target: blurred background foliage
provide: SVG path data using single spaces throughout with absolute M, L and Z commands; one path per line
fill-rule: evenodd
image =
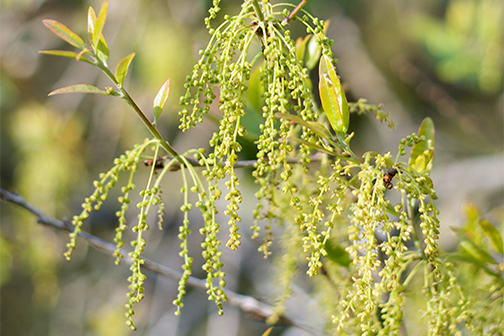
M 399 139 L 416 130 L 424 116 L 434 119 L 437 133 L 433 179 L 440 198 L 438 204 L 441 211 L 441 247 L 448 252 L 457 250 L 457 241 L 448 226 L 461 226 L 468 220 L 461 208 L 472 209 L 495 225 L 502 225 L 504 195 L 503 116 L 503 3 L 499 0 L 379 0 L 312 0 L 305 8 L 320 18 L 332 20 L 326 35 L 335 40 L 334 49 L 339 71 L 350 102 L 364 96 L 372 104 L 384 103 L 384 108 L 399 125 L 392 132 L 369 116 L 352 116 L 350 129 L 356 132 L 354 143 L 357 154 L 369 150 L 395 153 Z M 79 83 L 89 83 L 102 87 L 109 85 L 96 69 L 71 60 L 37 54 L 39 50 L 67 48 L 65 44 L 42 26 L 42 19 L 56 19 L 85 36 L 87 6 L 100 7 L 101 1 L 35 0 L 1 0 L 0 35 L 1 187 L 16 191 L 34 205 L 53 217 L 70 218 L 78 212 L 83 198 L 90 193 L 93 179 L 112 164 L 112 159 L 148 135 L 128 106 L 116 98 L 79 95 L 66 95 L 47 98 L 47 93 L 58 87 Z M 0 248 L 1 330 L 4 335 L 128 335 L 132 333 L 124 324 L 128 266 L 113 266 L 113 258 L 79 244 L 72 263 L 64 263 L 62 255 L 67 239 L 66 235 L 37 225 L 32 215 L 2 202 Z M 111 0 L 105 33 L 111 51 L 110 64 L 114 64 L 131 51 L 137 52 L 126 85 L 144 111 L 150 111 L 153 97 L 166 78 L 171 78 L 171 92 L 164 113 L 158 121 L 159 127 L 178 150 L 206 146 L 215 125 L 209 122 L 183 136 L 178 131 L 178 98 L 183 92 L 183 84 L 197 58 L 197 52 L 210 39 L 202 23 L 211 0 Z M 207 305 L 204 293 L 189 290 L 181 318 L 174 317 L 171 302 L 176 296 L 176 284 L 148 273 L 147 298 L 137 309 L 136 323 L 141 335 L 225 335 L 261 335 L 267 327 L 229 306 L 225 306 L 225 316 L 217 318 L 212 303 Z M 259 243 L 246 238 L 238 252 L 224 251 L 230 289 L 272 301 L 275 294 L 274 259 L 264 261 L 261 254 L 254 252 Z M 178 190 L 180 178 L 174 172 L 173 179 L 165 186 L 166 222 L 162 234 L 151 229 L 146 256 L 175 269 L 179 269 L 177 227 L 181 220 L 179 212 L 180 195 L 166 191 Z M 304 274 L 296 279 L 293 298 L 288 301 L 290 312 L 319 327 L 326 322 L 317 311 L 316 298 Z M 112 241 L 117 205 L 112 199 L 89 219 L 87 230 L 107 240 Z M 237 0 L 222 0 L 222 13 L 237 13 L 241 2 Z M 249 191 L 241 212 L 252 214 L 254 185 L 245 186 Z M 277 327 L 271 335 L 305 335 L 301 330 Z M 197 266 L 199 237 L 192 237 L 196 276 L 202 276 Z M 485 281 L 484 275 L 476 272 L 470 283 Z M 250 218 L 243 223 L 243 235 L 249 236 Z M 300 37 L 304 33 L 294 22 L 292 30 Z M 421 320 L 406 321 L 409 327 L 421 325 Z

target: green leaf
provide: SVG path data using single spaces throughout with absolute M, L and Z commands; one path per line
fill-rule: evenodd
M 487 264 L 491 264 L 495 265 L 498 264 L 491 256 L 487 251 L 481 248 L 469 240 L 465 240 L 460 242 L 460 247 L 473 257 L 483 263 Z
M 401 214 L 400 213 L 396 211 L 394 206 L 391 205 L 393 204 L 387 203 L 386 208 L 386 212 L 394 216 L 399 217 L 400 217 Z
M 463 251 L 469 255 L 476 260 L 484 264 L 490 264 L 495 265 L 497 263 L 491 255 L 485 250 L 477 245 L 471 240 L 467 236 L 462 229 L 450 227 L 450 228 L 455 234 L 460 242 L 459 245 Z
M 135 57 L 135 53 L 131 53 L 120 60 L 116 68 L 115 73 L 115 77 L 119 84 L 122 86 L 124 82 L 126 76 L 128 72 L 128 70 L 133 58 Z
M 435 131 L 433 122 L 431 118 L 427 117 L 423 121 L 418 131 L 418 137 L 424 136 L 425 140 L 413 146 L 410 157 L 409 164 L 412 167 L 420 173 L 425 173 L 430 172 L 433 162 L 434 151 L 435 135 Z
M 328 240 L 325 245 L 324 247 L 327 253 L 326 257 L 330 260 L 344 267 L 348 267 L 351 263 L 352 261 L 349 255 L 342 246 L 338 245 L 339 244 L 334 244 L 329 240 Z
M 43 20 L 43 24 L 55 34 L 62 39 L 71 45 L 77 48 L 82 49 L 86 47 L 84 42 L 81 37 L 80 37 L 64 25 L 54 20 Z
M 88 10 L 88 15 L 87 26 L 88 36 L 93 48 L 95 48 L 94 41 L 93 39 L 94 35 L 96 19 L 96 15 L 94 9 L 90 6 Z
M 479 221 L 479 224 L 487 236 L 491 241 L 493 245 L 497 252 L 498 252 L 502 255 L 504 254 L 504 250 L 503 241 L 502 237 L 498 230 L 487 220 L 483 219 L 483 220 Z
M 303 120 L 303 119 L 296 115 L 291 114 L 287 114 L 278 112 L 279 113 L 275 113 L 275 117 L 278 118 L 282 118 L 288 120 L 293 121 L 300 125 L 305 127 L 311 130 L 316 134 L 325 139 L 333 143 L 332 137 L 329 131 L 321 124 L 317 122 L 312 122 Z
M 305 65 L 308 70 L 312 70 L 316 66 L 321 54 L 321 47 L 317 41 L 317 36 L 315 35 L 311 37 L 311 38 L 306 49 L 306 61 Z M 329 25 L 330 21 L 331 20 L 327 20 L 324 24 L 324 28 L 323 30 L 324 34 L 325 34 Z
M 261 336 L 269 336 L 271 332 L 273 329 L 273 327 L 269 327 Z
M 332 151 L 332 150 L 315 144 L 302 139 L 296 138 L 287 138 L 290 140 L 303 144 L 312 149 L 326 154 L 329 155 L 343 159 L 345 159 L 346 158 L 337 153 Z
M 75 84 L 77 85 L 72 85 L 58 89 L 54 90 L 47 95 L 52 96 L 57 94 L 70 93 L 88 93 L 105 95 L 109 95 L 112 93 L 89 84 Z
M 94 63 L 85 58 L 81 56 L 81 53 L 77 53 L 72 51 L 58 50 L 42 50 L 44 51 L 39 51 L 39 53 L 48 55 L 52 55 L 57 56 L 70 58 L 85 62 L 90 64 Z
M 160 115 L 164 107 L 166 101 L 168 97 L 170 89 L 170 79 L 167 79 L 163 84 L 156 95 L 154 99 L 153 105 L 153 109 L 154 119 L 153 123 L 156 124 L 157 119 Z
M 296 59 L 300 61 L 303 61 L 305 56 L 306 50 L 306 46 L 311 36 L 312 35 L 307 35 L 303 40 L 300 36 L 296 41 L 296 46 L 295 44 L 296 50 Z
M 321 54 L 321 47 L 316 41 L 316 37 L 312 36 L 307 46 L 306 51 L 306 61 L 305 65 L 308 70 L 311 70 L 316 66 Z
M 312 149 L 321 152 L 339 159 L 346 160 L 347 160 L 349 156 L 338 153 L 334 151 L 330 148 L 325 148 L 321 146 L 305 140 L 297 138 L 286 138 L 289 140 L 297 142 L 303 144 Z
M 98 45 L 96 49 L 96 52 L 99 59 L 106 65 L 107 65 L 107 61 L 109 56 L 109 49 L 107 44 L 105 40 L 102 35 L 99 40 Z
M 103 54 L 107 55 L 108 59 L 108 48 L 102 34 L 103 28 L 106 20 L 108 7 L 108 1 L 105 1 L 102 6 L 99 13 L 97 18 L 93 8 L 89 6 L 88 15 L 88 35 L 92 46 L 94 51 L 97 52 L 99 51 L 99 46 L 100 42 L 104 45 L 101 50 Z
M 336 132 L 345 134 L 347 132 L 349 124 L 349 113 L 347 101 L 344 91 L 342 87 L 331 59 L 326 55 L 322 55 L 319 66 L 319 89 L 322 106 L 332 127 Z
M 487 265 L 476 259 L 471 256 L 464 251 L 465 252 L 460 252 L 452 253 L 447 254 L 448 260 L 456 262 L 460 262 L 469 263 L 474 265 L 480 268 L 488 274 L 492 276 L 497 277 L 497 275 Z
M 262 109 L 263 101 L 262 96 L 263 90 L 261 81 L 259 79 L 262 65 L 261 65 L 254 68 L 250 75 L 249 83 L 247 91 L 245 92 L 247 100 L 249 104 L 248 105 L 252 107 L 254 111 L 262 117 Z
M 325 139 L 331 142 L 333 142 L 332 140 L 332 136 L 331 134 L 324 125 L 318 122 L 311 121 L 307 121 L 307 125 L 308 124 L 310 129 L 316 133 L 316 134 Z
M 94 23 L 92 34 L 91 42 L 94 48 L 96 49 L 102 37 L 102 32 L 106 21 L 108 8 L 108 1 L 105 1 L 102 5 L 99 13 Z

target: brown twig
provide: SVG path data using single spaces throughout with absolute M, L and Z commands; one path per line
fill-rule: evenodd
M 240 160 L 234 163 L 234 168 L 254 168 L 258 160 Z M 203 167 L 199 160 L 191 158 L 185 158 L 192 166 L 197 167 Z M 317 162 L 321 160 L 323 156 L 322 153 L 318 153 L 310 157 L 310 162 Z M 302 163 L 302 160 L 295 158 L 287 158 L 286 162 L 290 164 L 297 164 Z M 157 161 L 156 160 L 156 165 L 159 165 L 159 168 L 162 168 L 162 162 L 171 159 L 166 156 L 164 157 L 159 157 Z M 181 165 L 177 162 L 170 167 L 169 171 L 176 171 L 180 170 Z M 148 166 L 153 164 L 152 158 L 143 162 Z M 266 162 L 269 159 L 265 158 Z
M 0 200 L 15 204 L 27 210 L 38 217 L 37 223 L 60 230 L 71 232 L 73 231 L 73 227 L 69 221 L 54 218 L 47 215 L 42 211 L 26 201 L 23 197 L 0 188 Z M 229 304 L 237 307 L 243 311 L 258 319 L 265 320 L 273 314 L 273 310 L 271 306 L 265 303 L 259 301 L 252 297 L 239 294 L 225 288 L 225 293 L 228 299 Z M 146 258 L 143 258 L 145 262 L 141 267 L 145 269 L 169 279 L 177 281 L 182 277 L 182 273 Z M 78 236 L 86 241 L 96 248 L 108 254 L 113 255 L 116 250 L 116 246 L 93 235 L 87 232 L 83 231 L 78 233 Z M 316 336 L 323 336 L 324 334 L 316 330 L 293 318 L 282 316 L 280 322 L 284 325 L 290 325 L 304 330 Z M 188 277 L 187 284 L 201 290 L 206 291 L 206 281 L 192 276 Z M 132 265 L 132 260 L 127 251 L 121 248 L 121 253 L 125 262 Z
M 294 17 L 306 4 L 309 0 L 302 0 L 290 14 L 282 21 L 282 25 L 284 26 L 290 22 Z

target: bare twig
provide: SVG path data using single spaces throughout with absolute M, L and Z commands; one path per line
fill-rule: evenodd
M 294 17 L 306 4 L 309 0 L 302 0 L 292 12 L 282 21 L 282 25 L 287 25 Z
M 258 160 L 239 160 L 234 163 L 234 168 L 254 168 Z M 186 159 L 192 166 L 197 167 L 203 167 L 199 160 L 192 158 L 186 157 Z M 320 152 L 310 157 L 310 162 L 319 162 L 324 155 Z M 290 164 L 297 164 L 302 163 L 302 160 L 297 158 L 287 158 L 286 162 Z M 170 167 L 169 171 L 179 171 L 181 166 L 180 163 L 176 162 Z M 168 156 L 163 157 L 159 157 L 157 164 L 159 162 L 164 165 L 163 161 L 169 160 Z M 145 165 L 150 165 L 154 163 L 150 159 L 145 161 Z M 269 159 L 265 158 L 266 162 Z M 162 165 L 159 166 L 162 167 Z
M 38 217 L 37 223 L 68 232 L 73 232 L 73 227 L 69 221 L 54 218 L 47 215 L 42 211 L 26 201 L 23 197 L 0 188 L 0 200 L 15 204 L 27 210 Z M 273 314 L 273 310 L 271 306 L 265 303 L 259 301 L 252 297 L 239 294 L 225 288 L 225 293 L 230 304 L 249 314 L 253 317 L 261 320 L 265 320 Z M 145 262 L 141 267 L 171 280 L 177 281 L 182 277 L 182 273 L 144 257 Z M 93 235 L 83 231 L 78 233 L 78 236 L 86 241 L 96 248 L 108 254 L 113 255 L 116 250 L 116 246 Z M 323 336 L 324 334 L 316 330 L 293 318 L 282 316 L 280 320 L 281 324 L 297 327 L 317 336 Z M 206 281 L 192 276 L 188 277 L 187 284 L 201 290 L 206 291 Z M 125 262 L 131 264 L 132 260 L 127 251 L 121 248 L 121 253 Z

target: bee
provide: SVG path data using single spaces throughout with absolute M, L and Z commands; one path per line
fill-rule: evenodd
M 155 163 L 153 159 L 148 159 L 143 162 L 145 166 L 152 166 L 154 163 L 154 168 L 156 169 L 160 169 L 164 168 L 164 162 L 167 158 L 165 155 L 164 157 L 158 156 L 156 160 L 155 159 Z
M 391 181 L 397 173 L 397 170 L 394 168 L 389 168 L 386 174 L 384 174 L 383 179 L 384 183 L 385 181 L 385 187 L 388 189 L 392 189 L 393 187 L 393 183 L 392 185 Z

